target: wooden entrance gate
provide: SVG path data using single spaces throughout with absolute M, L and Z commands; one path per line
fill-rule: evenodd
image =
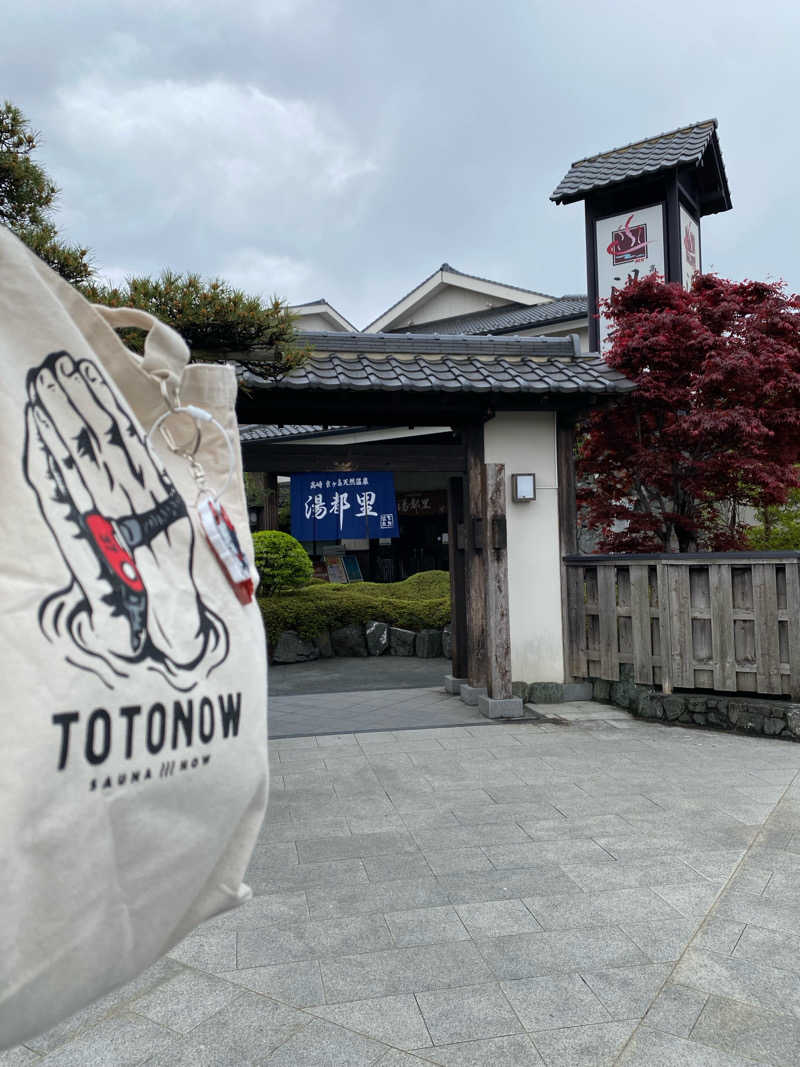
M 276 476 L 303 472 L 368 470 L 448 474 L 448 538 L 452 615 L 452 668 L 454 676 L 468 679 L 470 685 L 486 687 L 490 696 L 498 699 L 511 697 L 510 632 L 508 614 L 508 576 L 505 525 L 505 482 L 503 465 L 483 463 L 483 428 L 481 422 L 426 441 L 416 438 L 401 438 L 394 441 L 351 444 L 291 444 L 280 438 L 243 442 L 244 470 L 261 475 L 265 489 L 272 489 L 264 516 L 265 528 L 277 527 Z

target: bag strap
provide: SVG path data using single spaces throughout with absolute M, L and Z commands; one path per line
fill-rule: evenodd
M 162 390 L 171 406 L 178 402 L 178 391 L 184 369 L 189 361 L 190 353 L 185 341 L 177 332 L 146 311 L 133 308 L 112 308 L 95 304 L 94 309 L 113 329 L 132 327 L 148 331 L 144 343 L 144 354 L 140 364 L 142 370 L 160 383 Z

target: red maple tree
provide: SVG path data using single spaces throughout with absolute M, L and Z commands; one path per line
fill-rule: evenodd
M 741 508 L 781 504 L 800 481 L 797 465 L 800 460 L 800 297 L 788 295 L 782 282 L 732 282 L 706 273 L 696 276 L 690 290 L 651 274 L 615 292 L 603 307 L 612 324 L 607 362 L 635 382 L 638 388 L 607 408 L 593 412 L 583 424 L 578 456 L 579 502 L 586 525 L 600 532 L 600 552 L 649 552 L 741 549 L 747 546 L 745 529 L 740 520 Z

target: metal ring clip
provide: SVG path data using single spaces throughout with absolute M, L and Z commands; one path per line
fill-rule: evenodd
M 210 493 L 215 503 L 225 492 L 230 484 L 236 465 L 235 453 L 229 434 L 216 418 L 204 409 L 191 405 L 173 407 L 162 413 L 153 424 L 147 434 L 146 440 L 147 446 L 152 447 L 152 436 L 158 430 L 170 451 L 188 461 L 191 469 L 192 475 L 198 487 L 198 500 L 203 493 Z M 202 423 L 210 423 L 219 430 L 226 442 L 229 461 L 227 475 L 222 486 L 215 494 L 205 487 L 205 470 L 196 458 L 202 442 Z M 177 443 L 169 429 L 163 425 L 171 415 L 187 415 L 193 419 L 194 437 L 185 444 Z

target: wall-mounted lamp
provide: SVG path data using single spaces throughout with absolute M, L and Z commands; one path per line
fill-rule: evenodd
M 512 474 L 512 498 L 513 502 L 528 502 L 536 499 L 535 482 L 535 475 L 532 473 L 524 474 Z

